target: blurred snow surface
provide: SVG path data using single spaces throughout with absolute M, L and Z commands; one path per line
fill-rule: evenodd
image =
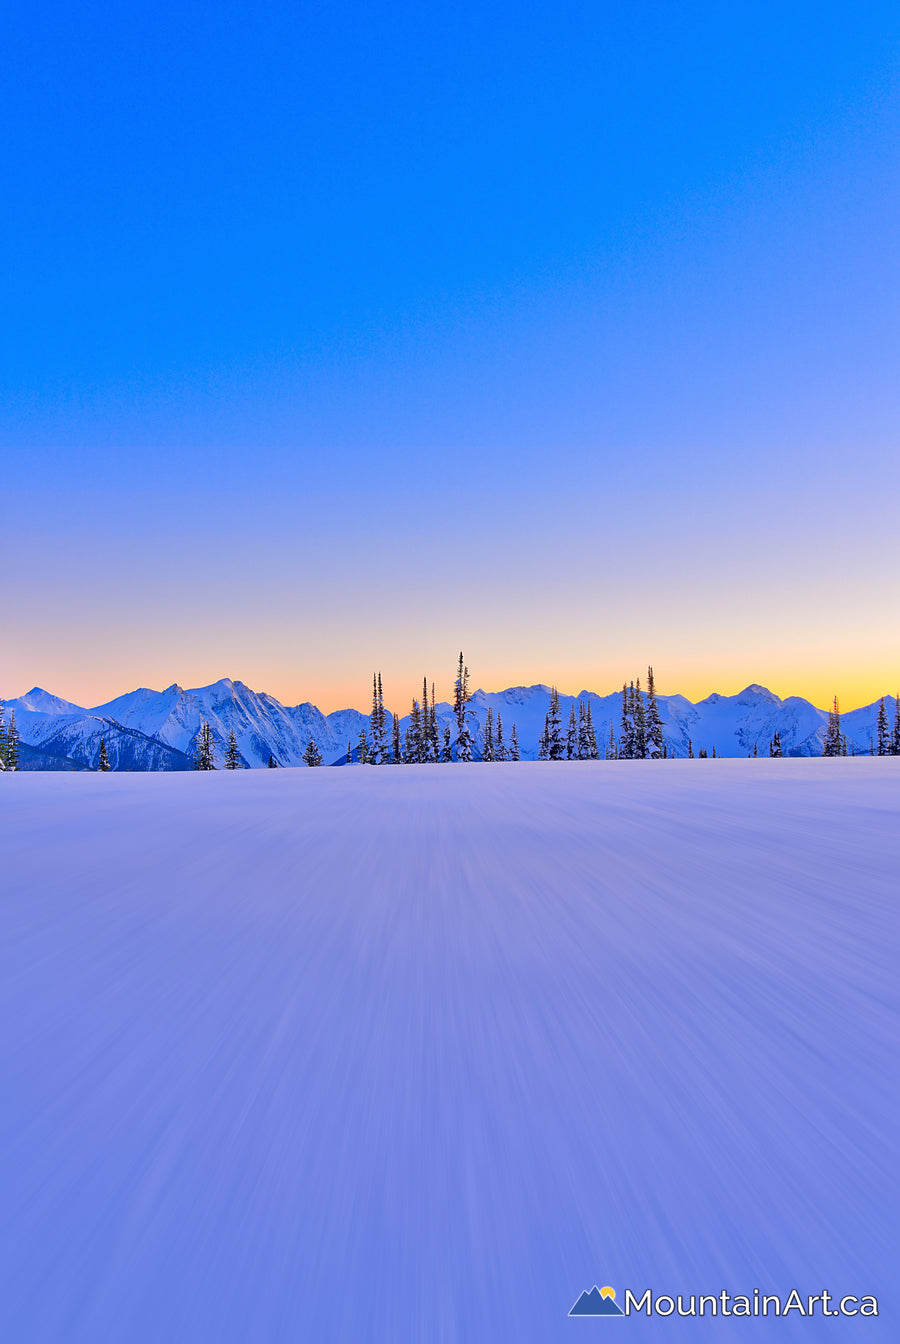
M 900 1101 L 895 1063 L 900 760 L 866 758 L 427 766 L 186 774 L 18 774 L 0 781 L 2 924 L 0 931 L 3 1231 L 0 1252 L 0 1338 L 13 1344 L 184 1344 L 316 1341 L 563 1341 L 619 1330 L 636 1339 L 898 1340 L 896 1187 L 891 1151 Z M 657 1294 L 830 1292 L 880 1295 L 878 1319 L 568 1319 L 569 1306 L 592 1284 Z

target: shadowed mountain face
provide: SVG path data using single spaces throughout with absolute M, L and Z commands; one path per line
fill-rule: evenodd
M 160 692 L 141 688 L 92 709 L 82 708 L 36 687 L 22 697 L 5 702 L 6 719 L 13 710 L 22 741 L 53 759 L 95 769 L 103 737 L 114 770 L 181 770 L 190 768 L 200 724 L 211 725 L 219 765 L 223 764 L 230 734 L 233 730 L 244 766 L 265 768 L 271 755 L 282 766 L 300 765 L 309 740 L 313 738 L 327 764 L 343 763 L 369 722 L 368 715 L 351 708 L 325 715 L 309 702 L 288 708 L 267 693 L 255 692 L 241 682 L 225 678 L 209 686 L 186 690 L 175 684 Z M 754 683 L 736 696 L 711 695 L 696 704 L 679 695 L 658 695 L 668 756 L 681 757 L 704 750 L 726 758 L 767 753 L 772 736 L 778 732 L 785 756 L 820 756 L 828 713 L 797 696 L 784 700 Z M 487 710 L 493 711 L 494 729 L 502 718 L 506 743 L 516 726 L 522 759 L 536 759 L 552 688 L 537 684 L 495 692 L 475 691 L 468 709 L 477 756 L 481 754 Z M 601 757 L 612 733 L 618 738 L 622 711 L 621 691 L 604 696 L 585 690 L 576 696 L 559 696 L 563 731 L 578 700 L 589 701 Z M 867 755 L 876 732 L 876 703 L 841 717 L 850 752 Z M 439 731 L 448 725 L 455 740 L 455 720 L 449 703 L 437 704 Z M 22 768 L 55 768 L 30 756 L 22 761 Z M 895 699 L 885 696 L 889 719 L 893 719 Z M 409 722 L 406 716 L 399 721 L 403 735 Z

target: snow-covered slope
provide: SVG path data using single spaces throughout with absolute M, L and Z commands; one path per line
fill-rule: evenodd
M 739 760 L 274 771 L 168 776 L 4 776 L 0 978 L 0 1187 L 3 1191 L 0 1339 L 9 1344 L 569 1344 L 618 1338 L 677 1344 L 896 1344 L 896 1134 L 900 1100 L 896 1062 L 900 760 Z M 592 1284 L 655 1294 L 816 1294 L 880 1296 L 880 1318 L 764 1317 L 735 1320 L 639 1318 L 626 1326 L 568 1318 L 569 1307 Z
M 112 770 L 134 771 L 191 769 L 191 761 L 185 754 L 136 729 L 124 726 L 109 717 L 88 711 L 57 714 L 33 711 L 22 707 L 22 700 L 7 702 L 6 707 L 15 711 L 16 726 L 23 743 L 40 751 L 46 757 L 42 762 L 26 753 L 20 763 L 22 769 L 53 769 L 53 758 L 63 758 L 60 768 L 67 768 L 65 761 L 95 769 L 99 758 L 101 739 L 105 741 Z
M 95 763 L 100 736 L 105 736 L 119 769 L 183 769 L 193 754 L 201 722 L 211 724 L 220 765 L 233 729 L 245 766 L 265 767 L 271 754 L 280 765 L 299 765 L 311 735 L 329 765 L 346 761 L 348 742 L 355 751 L 361 728 L 368 728 L 368 716 L 351 708 L 325 715 L 311 702 L 288 707 L 269 694 L 253 691 L 242 682 L 224 678 L 210 686 L 186 690 L 175 684 L 160 692 L 143 687 L 87 711 L 36 687 L 24 697 L 6 702 L 6 710 L 13 709 L 24 742 L 87 764 Z M 668 753 L 677 758 L 704 751 L 726 757 L 748 756 L 755 749 L 764 756 L 776 730 L 786 755 L 820 756 L 828 714 L 800 697 L 781 698 L 753 683 L 735 696 L 711 695 L 694 705 L 681 695 L 658 696 Z M 488 707 L 502 720 L 507 743 L 515 724 L 523 759 L 535 759 L 552 689 L 540 684 L 495 692 L 475 691 L 469 709 L 477 753 L 480 749 Z M 620 735 L 621 693 L 602 695 L 586 690 L 575 696 L 559 696 L 564 730 L 572 707 L 582 698 L 590 702 L 599 749 L 603 755 L 611 733 Z M 866 754 L 874 734 L 878 707 L 877 702 L 844 715 L 842 724 L 851 752 Z M 437 704 L 439 725 L 456 729 L 450 704 Z M 895 698 L 885 697 L 889 720 L 893 720 Z M 401 718 L 401 733 L 405 734 L 409 719 Z

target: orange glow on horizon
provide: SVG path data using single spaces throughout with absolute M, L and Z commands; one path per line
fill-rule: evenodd
M 202 664 L 176 676 L 147 669 L 143 676 L 132 666 L 116 672 L 106 664 L 102 681 L 94 669 L 60 668 L 51 672 L 36 666 L 30 679 L 13 684 L 7 676 L 0 688 L 0 699 L 12 699 L 37 686 L 89 709 L 143 686 L 160 692 L 175 681 L 185 689 L 209 685 L 228 675 L 242 681 L 255 692 L 269 694 L 288 707 L 309 701 L 326 714 L 351 707 L 367 713 L 371 705 L 371 670 L 331 678 L 322 667 L 307 676 L 259 666 L 227 668 Z M 694 704 L 715 692 L 728 697 L 737 694 L 750 684 L 760 684 L 782 699 L 797 695 L 823 710 L 829 709 L 836 694 L 843 713 L 878 701 L 882 695 L 895 695 L 900 687 L 900 669 L 896 665 L 862 672 L 840 667 L 816 671 L 814 675 L 770 662 L 768 670 L 703 669 L 683 663 L 673 668 L 658 663 L 654 668 L 657 693 L 664 695 L 680 694 Z M 620 692 L 623 682 L 639 678 L 646 690 L 646 666 L 631 666 L 620 669 L 545 665 L 527 670 L 506 663 L 479 669 L 477 658 L 470 663 L 470 688 L 494 692 L 514 686 L 556 685 L 563 695 L 576 695 L 584 689 L 605 696 Z M 398 667 L 382 669 L 385 703 L 389 711 L 407 714 L 413 697 L 422 700 L 422 679 Z M 428 674 L 429 694 L 433 680 L 438 702 L 452 700 L 455 671 L 452 660 L 444 659 L 438 675 Z

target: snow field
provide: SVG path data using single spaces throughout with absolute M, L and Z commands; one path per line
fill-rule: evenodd
M 0 953 L 0 1064 L 7 1100 L 0 1115 L 4 1204 L 0 1338 L 20 1344 L 342 1341 L 553 1341 L 619 1328 L 638 1338 L 896 1339 L 896 1184 L 891 1149 L 900 1099 L 895 1070 L 900 761 L 864 758 L 425 766 L 191 774 L 24 774 L 1 779 L 3 850 Z M 616 1326 L 566 1317 L 578 1294 L 595 1283 L 658 1293 L 873 1293 L 882 1300 L 879 1319 L 642 1320 Z

